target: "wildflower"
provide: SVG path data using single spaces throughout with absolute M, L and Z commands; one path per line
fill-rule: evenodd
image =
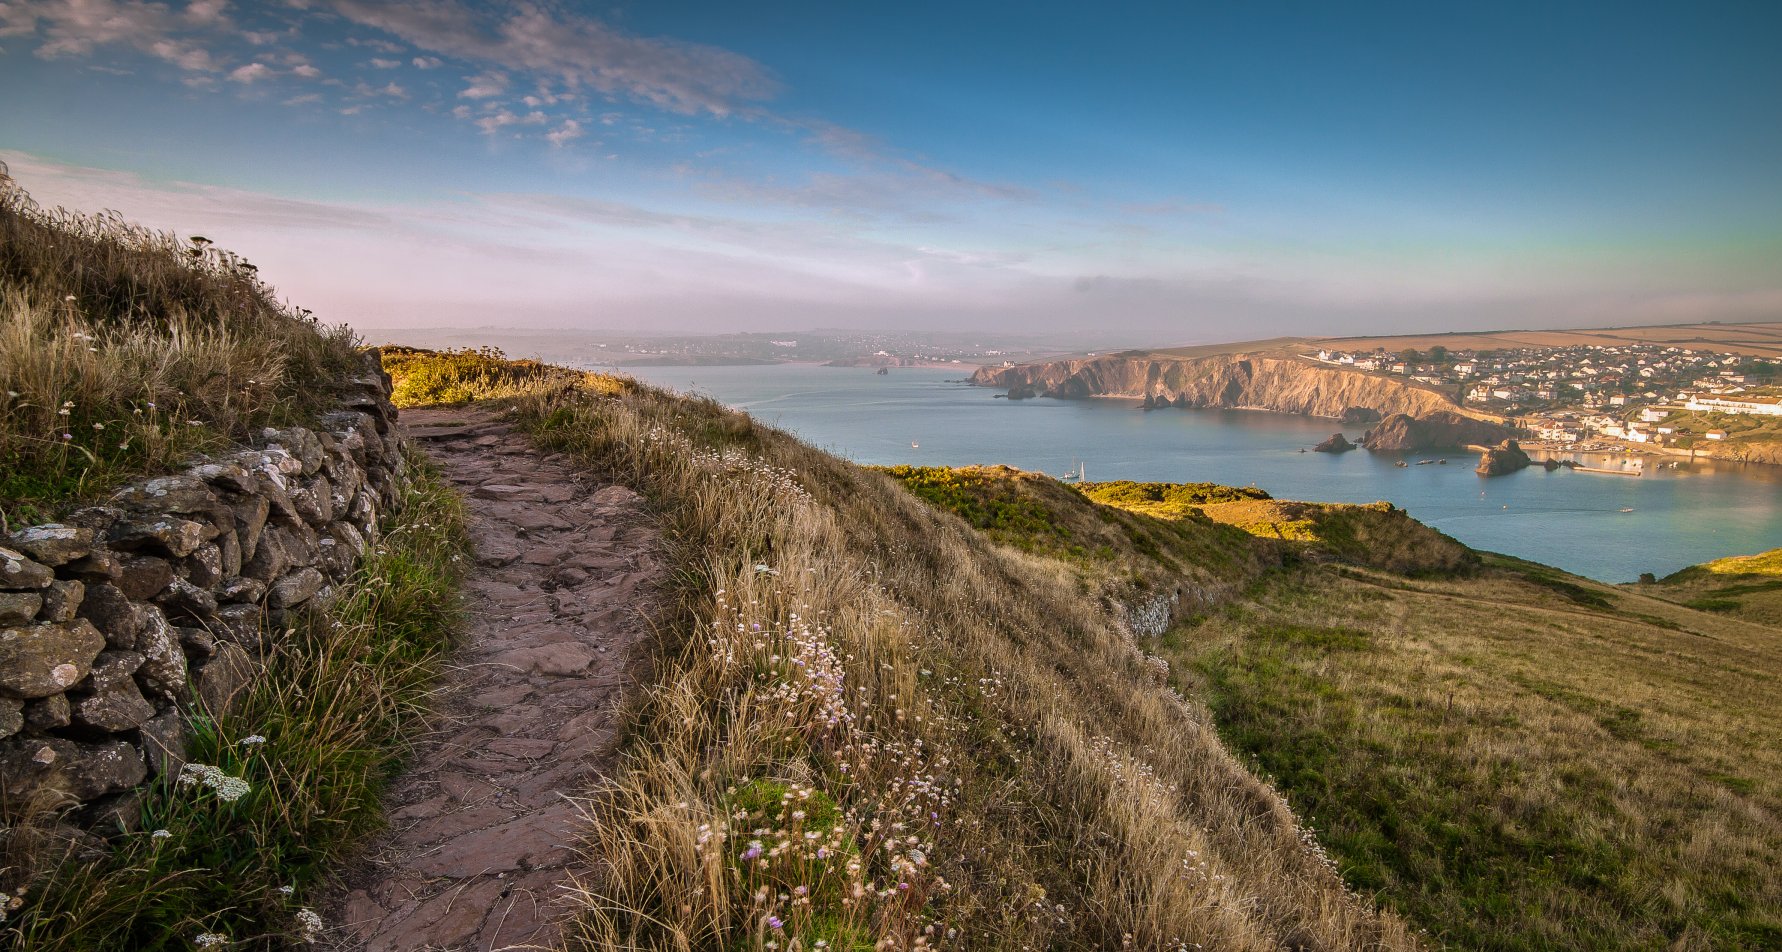
M 766 924 L 770 928 L 777 931 L 783 928 L 783 921 L 778 917 L 773 915 L 769 915 L 766 920 Z
M 225 774 L 220 768 L 209 765 L 188 763 L 182 767 L 179 783 L 183 786 L 201 785 L 211 788 L 224 803 L 231 803 L 241 798 L 251 791 L 251 786 L 245 780 Z
M 57 414 L 61 416 L 70 416 L 70 410 L 65 407 L 58 410 Z
M 152 401 L 146 402 L 146 407 L 151 410 L 156 409 L 157 405 Z
M 76 295 L 70 294 L 64 297 L 65 302 L 72 302 L 76 300 Z
M 324 923 L 320 916 L 308 907 L 297 910 L 296 918 L 302 940 L 306 942 L 314 942 L 320 935 L 324 927 Z
M 152 840 L 161 840 L 171 838 L 172 834 L 168 829 L 157 829 L 150 834 Z
M 752 860 L 757 858 L 763 853 L 763 843 L 759 840 L 752 840 L 742 857 L 745 860 Z
M 202 933 L 194 938 L 194 945 L 203 948 L 225 945 L 229 940 L 226 935 L 215 933 Z
M 61 434 L 61 438 L 65 441 L 68 441 L 73 439 L 72 433 L 66 432 Z
M 94 430 L 104 430 L 104 423 L 96 422 L 91 425 Z
M 264 744 L 268 741 L 263 735 L 254 734 L 240 740 L 238 743 L 243 746 L 251 746 Z
M 289 896 L 294 893 L 294 887 L 289 885 L 279 886 L 277 890 L 281 895 Z

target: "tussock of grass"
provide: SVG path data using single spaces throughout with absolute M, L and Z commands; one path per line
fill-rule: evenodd
M 458 405 L 474 401 L 516 397 L 542 391 L 573 389 L 596 394 L 618 392 L 630 385 L 627 380 L 606 375 L 577 371 L 536 361 L 507 359 L 498 347 L 439 351 L 389 345 L 379 349 L 384 369 L 393 379 L 392 403 L 401 408 Z
M 1211 483 L 1182 483 L 1136 482 L 1124 480 L 1082 484 L 1079 488 L 1085 496 L 1099 503 L 1160 518 L 1185 519 L 1209 504 L 1272 499 L 1268 492 L 1252 487 L 1234 487 Z
M 350 332 L 321 328 L 306 312 L 280 304 L 249 263 L 211 246 L 129 224 L 110 212 L 90 215 L 38 208 L 0 165 L 0 517 L 14 525 L 52 514 L 58 504 L 132 476 L 169 467 L 196 451 L 233 440 L 262 425 L 301 421 L 331 399 L 327 383 L 357 366 Z
M 1403 926 L 1350 896 L 1275 794 L 1226 754 L 1199 708 L 1160 685 L 1158 669 L 1056 563 L 995 547 L 955 517 L 931 509 L 886 475 L 853 467 L 717 405 L 642 388 L 613 398 L 565 397 L 522 402 L 522 416 L 546 447 L 571 452 L 592 469 L 646 492 L 657 504 L 684 568 L 650 662 L 653 686 L 635 695 L 622 771 L 592 802 L 591 846 L 607 869 L 587 890 L 580 940 L 599 949 L 812 949 L 819 938 L 834 948 L 1088 948 L 1353 949 L 1417 947 Z
M 0 934 L 18 950 L 190 949 L 199 934 L 226 935 L 229 948 L 277 948 L 302 938 L 297 915 L 333 863 L 380 823 L 379 794 L 423 720 L 425 698 L 458 619 L 456 588 L 467 537 L 458 496 L 417 462 L 418 476 L 386 531 L 327 613 L 306 617 L 286 636 L 238 710 L 220 719 L 198 718 L 190 758 L 246 782 L 249 792 L 230 804 L 204 786 L 163 781 L 144 793 L 140 829 L 118 834 L 109 859 L 74 858 L 46 870 L 53 845 L 14 819 L 0 861 L 10 889 L 27 869 L 43 870 L 25 885 L 25 907 L 9 914 Z

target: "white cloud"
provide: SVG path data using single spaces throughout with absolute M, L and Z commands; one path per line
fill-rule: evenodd
M 297 96 L 284 100 L 283 104 L 287 106 L 295 106 L 313 104 L 320 102 L 322 98 L 320 94 L 312 93 Z
M 458 94 L 460 98 L 477 99 L 487 99 L 502 95 L 507 90 L 509 79 L 503 72 L 487 72 L 471 77 L 468 81 L 470 85 Z
M 403 65 L 401 60 L 378 58 L 374 58 L 370 61 L 370 65 L 378 69 L 394 69 Z
M 426 56 L 418 56 L 412 59 L 412 65 L 418 69 L 427 70 L 438 68 L 443 65 L 443 61 L 436 57 Z
M 263 63 L 255 62 L 237 68 L 229 73 L 228 78 L 234 82 L 246 84 L 250 84 L 274 75 L 273 71 Z
M 562 147 L 586 134 L 577 120 L 567 119 L 558 128 L 546 134 L 545 138 L 555 147 Z
M 521 71 L 633 99 L 676 112 L 728 115 L 745 105 L 772 96 L 780 87 L 764 67 L 744 56 L 716 47 L 667 39 L 633 36 L 592 18 L 560 13 L 550 8 L 525 3 L 500 14 L 486 14 L 455 0 L 396 5 L 359 0 L 333 0 L 333 9 L 354 22 L 384 31 L 426 51 L 485 63 L 498 70 Z
M 301 78 L 312 79 L 321 76 L 321 70 L 313 65 L 305 63 L 294 67 L 292 70 L 292 74 Z

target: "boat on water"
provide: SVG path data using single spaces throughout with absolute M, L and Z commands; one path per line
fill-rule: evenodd
M 1623 513 L 1630 513 L 1636 510 L 1632 507 L 1624 507 L 1618 510 Z
M 919 442 L 912 440 L 910 444 L 911 448 L 919 448 Z
M 1400 461 L 1396 461 L 1394 465 L 1399 468 L 1408 468 L 1409 464 L 1402 460 L 1398 460 Z

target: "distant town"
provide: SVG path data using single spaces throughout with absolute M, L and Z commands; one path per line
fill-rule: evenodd
M 1433 347 L 1426 351 L 1349 351 L 1325 349 L 1300 355 L 1309 361 L 1406 379 L 1445 393 L 1466 407 L 1499 416 L 1547 443 L 1590 449 L 1647 446 L 1687 448 L 1702 440 L 1719 441 L 1782 430 L 1782 360 L 1659 344 L 1631 344 L 1470 351 Z

